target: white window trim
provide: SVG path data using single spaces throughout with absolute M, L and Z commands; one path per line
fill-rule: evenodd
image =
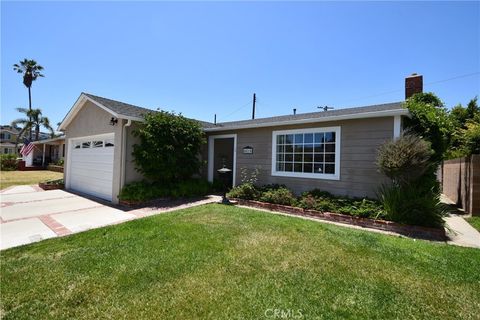
M 273 131 L 272 134 L 272 152 L 271 175 L 274 176 L 290 177 L 301 178 L 308 178 L 326 180 L 340 180 L 340 160 L 341 156 L 340 152 L 341 132 L 341 128 L 339 125 L 334 127 L 327 127 L 309 128 L 289 130 Z M 309 133 L 318 133 L 320 132 L 335 132 L 336 136 L 335 145 L 335 174 L 315 173 L 285 172 L 276 170 L 276 159 L 277 155 L 276 150 L 276 143 L 278 135 L 288 134 Z

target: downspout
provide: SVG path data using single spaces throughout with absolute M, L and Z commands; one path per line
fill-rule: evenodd
M 126 123 L 122 126 L 122 147 L 121 164 L 121 168 L 120 187 L 121 185 L 120 191 L 122 187 L 123 188 L 125 181 L 126 158 L 126 128 L 130 126 L 132 122 L 129 118 Z

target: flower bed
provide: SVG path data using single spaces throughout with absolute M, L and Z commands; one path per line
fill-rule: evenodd
M 63 179 L 58 179 L 60 180 L 53 180 L 44 182 L 40 182 L 38 185 L 41 189 L 45 190 L 49 190 L 64 189 L 64 183 Z
M 64 167 L 62 166 L 50 164 L 47 166 L 47 170 L 56 172 L 60 172 L 63 173 L 64 171 Z
M 314 210 L 284 205 L 270 203 L 252 200 L 248 200 L 235 198 L 234 200 L 239 204 L 252 207 L 266 209 L 271 211 L 275 211 L 317 219 L 343 223 L 369 228 L 380 230 L 393 232 L 410 237 L 424 239 L 443 241 L 447 239 L 444 228 L 433 228 L 400 224 L 395 222 L 383 220 L 365 218 L 348 215 Z

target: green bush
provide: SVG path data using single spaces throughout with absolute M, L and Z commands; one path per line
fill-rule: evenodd
M 279 188 L 275 188 L 267 189 L 267 191 L 263 192 L 260 198 L 260 202 L 261 201 L 277 204 L 286 205 L 291 205 L 295 204 L 296 200 L 296 198 L 290 190 L 284 187 L 277 187 Z
M 397 222 L 406 224 L 430 227 L 439 227 L 443 225 L 443 217 L 446 211 L 443 205 L 440 201 L 440 194 L 434 188 L 426 191 L 424 186 L 417 186 L 413 184 L 406 186 L 401 186 L 395 185 L 382 187 L 380 193 L 380 197 L 386 212 L 387 219 Z
M 14 154 L 1 154 L 0 157 L 0 169 L 3 171 L 10 171 L 17 170 L 18 163 L 17 158 L 18 157 Z
M 397 139 L 384 143 L 378 150 L 377 161 L 377 165 L 380 171 L 388 177 L 395 183 L 404 185 L 418 178 L 426 173 L 432 166 L 431 157 L 433 153 L 429 143 L 416 135 L 408 133 Z
M 200 170 L 201 162 L 198 156 L 201 152 L 201 147 L 205 142 L 205 135 L 199 123 L 176 114 L 162 111 L 162 112 L 149 113 L 145 115 L 145 120 L 138 129 L 134 130 L 133 134 L 141 141 L 133 146 L 133 153 L 136 169 L 151 181 L 155 181 L 166 184 L 173 184 L 179 181 L 189 179 Z
M 169 186 L 159 183 L 155 183 L 144 181 L 135 182 L 125 185 L 120 192 L 119 199 L 127 201 L 144 201 L 162 198 L 173 198 L 202 196 L 212 192 L 212 184 L 205 180 L 199 179 L 188 179 Z
M 249 200 L 258 200 L 261 195 L 261 191 L 252 183 L 249 182 L 236 186 L 230 190 L 227 194 L 228 197 Z

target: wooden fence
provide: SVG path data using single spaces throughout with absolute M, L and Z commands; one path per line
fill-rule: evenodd
M 444 161 L 442 165 L 441 172 L 442 192 L 449 198 L 456 203 L 458 207 L 462 208 L 468 213 L 480 216 L 480 155 L 476 154 L 468 157 L 460 158 Z

